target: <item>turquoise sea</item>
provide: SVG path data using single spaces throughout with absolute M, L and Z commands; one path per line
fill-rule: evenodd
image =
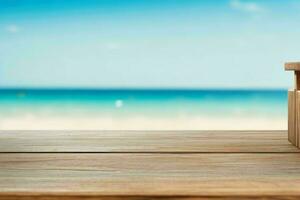
M 179 128 L 196 129 L 209 127 L 213 129 L 212 125 L 204 126 L 216 120 L 220 125 L 220 127 L 238 127 L 248 121 L 259 129 L 265 122 L 266 126 L 276 122 L 278 126 L 273 126 L 285 128 L 285 123 L 287 116 L 287 91 L 283 90 L 160 90 L 150 89 L 144 90 L 140 89 L 134 90 L 117 90 L 103 89 L 99 90 L 73 89 L 0 89 L 0 128 L 5 129 L 16 129 L 20 128 L 29 129 L 56 129 L 63 128 L 85 129 L 89 127 L 102 129 L 139 129 L 147 126 L 154 129 L 160 128 L 165 129 Z M 251 127 L 251 124 L 246 124 L 245 128 Z

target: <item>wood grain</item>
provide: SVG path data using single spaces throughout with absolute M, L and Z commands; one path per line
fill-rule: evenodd
M 295 101 L 296 102 L 295 105 L 295 127 L 296 131 L 295 129 L 296 137 L 296 145 L 299 149 L 300 145 L 300 123 L 299 125 L 300 121 L 300 91 L 295 91 L 296 96 Z
M 49 154 L 45 153 L 27 154 L 19 153 L 15 154 L 0 154 L 0 195 L 62 195 L 69 195 L 140 196 L 225 196 L 253 196 L 300 195 L 300 153 L 254 153 L 216 154 L 178 154 L 174 153 L 156 154 L 151 153 L 145 154 L 128 153 L 100 154 L 96 153 L 92 154 L 83 153 L 79 154 Z
M 219 197 L 211 196 L 206 197 L 204 196 L 171 196 L 173 197 L 167 196 L 121 196 L 117 197 L 113 196 L 93 196 L 60 196 L 53 195 L 49 196 L 21 196 L 23 197 L 17 196 L 9 196 L 1 197 L 0 195 L 0 200 L 125 200 L 129 199 L 132 200 L 209 200 L 236 200 L 234 199 L 243 200 L 296 200 L 300 199 L 296 196 L 248 196 L 250 197 L 244 196 L 228 196 L 224 197 L 217 196 Z
M 113 196 L 93 196 L 60 196 L 53 195 L 49 196 L 9 196 L 1 197 L 0 195 L 0 200 L 125 200 L 129 199 L 132 200 L 209 200 L 236 200 L 234 199 L 243 200 L 296 200 L 300 199 L 296 196 L 247 196 L 228 196 L 224 197 L 216 196 L 218 197 L 212 196 L 206 196 L 208 197 L 202 196 L 171 196 L 173 197 L 167 196 L 121 196 L 117 197 Z
M 296 130 L 296 117 L 295 94 L 296 94 L 295 90 L 290 90 L 292 91 L 288 91 L 288 138 L 291 143 L 296 146 L 297 145 Z
M 131 199 L 135 200 L 160 199 L 194 200 L 199 199 L 300 199 L 300 150 L 290 144 L 287 140 L 287 131 L 0 131 L 0 200 L 97 200 L 112 200 Z
M 289 143 L 287 137 L 288 133 L 285 129 L 284 131 L 0 131 L 0 152 L 91 152 L 180 152 L 255 152 L 300 152 L 300 151 Z

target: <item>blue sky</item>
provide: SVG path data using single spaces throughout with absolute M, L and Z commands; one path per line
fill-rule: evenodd
M 292 74 L 283 71 L 283 65 L 284 61 L 295 61 L 300 60 L 300 0 L 261 0 L 257 1 L 229 0 L 208 1 L 202 0 L 80 0 L 0 0 L 0 87 L 74 87 L 127 88 L 286 88 L 292 85 Z

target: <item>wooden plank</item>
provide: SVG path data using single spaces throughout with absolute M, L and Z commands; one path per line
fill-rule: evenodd
M 293 112 L 295 112 L 294 116 L 295 115 L 294 121 L 295 119 L 295 140 L 296 138 L 295 146 L 298 147 L 299 147 L 299 127 L 300 127 L 298 123 L 299 118 L 300 119 L 297 111 L 298 109 L 298 93 L 296 89 L 295 92 L 295 101 L 294 99 L 295 103 L 295 109 L 294 107 L 295 111 Z
M 82 199 L 88 200 L 103 199 L 111 200 L 128 199 L 142 200 L 147 199 L 230 199 L 234 198 L 245 199 L 298 199 L 300 195 L 300 157 L 299 150 L 288 143 L 286 137 L 287 131 L 74 131 L 0 131 L 0 200 L 27 199 L 43 200 Z
M 285 63 L 285 70 L 290 70 L 299 71 L 300 69 L 300 62 L 287 62 L 289 63 Z
M 297 200 L 300 198 L 297 196 L 259 196 L 260 197 L 254 196 L 229 196 L 217 197 L 211 196 L 203 197 L 197 196 L 193 197 L 189 196 L 171 196 L 173 197 L 167 196 L 105 196 L 101 197 L 97 196 L 93 197 L 94 196 L 60 196 L 53 195 L 49 196 L 25 196 L 27 197 L 21 196 L 23 197 L 17 196 L 5 196 L 1 197 L 0 195 L 0 200 L 125 200 L 129 199 L 132 200 L 185 200 L 209 200 L 207 199 L 214 200 L 236 200 L 234 199 L 243 200 Z
M 300 152 L 300 150 L 291 145 L 287 139 L 287 131 L 0 131 L 0 152 Z
M 296 92 L 293 90 L 289 91 L 288 92 L 288 139 L 292 144 L 296 146 L 297 142 L 295 141 L 297 140 L 296 135 L 296 119 L 295 95 Z
M 173 197 L 167 196 L 116 196 L 107 196 L 103 197 L 95 196 L 97 197 L 89 196 L 57 196 L 53 195 L 51 196 L 25 196 L 27 197 L 12 196 L 0 197 L 0 200 L 125 200 L 129 199 L 132 200 L 185 200 L 209 200 L 207 199 L 214 200 L 236 200 L 234 199 L 243 200 L 297 200 L 300 198 L 297 196 L 259 196 L 260 197 L 254 196 L 248 196 L 250 197 L 242 196 L 236 196 L 216 197 L 210 196 L 206 197 L 202 197 L 196 196 L 197 197 L 185 196 L 171 196 Z
M 294 74 L 294 82 L 295 80 L 294 86 L 294 90 L 300 90 L 300 71 L 295 71 Z
M 0 196 L 60 196 L 150 196 L 251 196 L 300 196 L 300 153 L 235 153 L 231 154 L 215 153 L 183 153 L 115 153 L 111 154 L 105 153 L 58 154 L 36 153 L 31 154 L 15 153 L 1 153 L 0 158 Z
M 300 123 L 299 125 L 300 121 L 300 91 L 296 91 L 295 106 L 295 127 L 296 131 L 295 129 L 296 139 L 296 146 L 299 147 L 300 147 Z

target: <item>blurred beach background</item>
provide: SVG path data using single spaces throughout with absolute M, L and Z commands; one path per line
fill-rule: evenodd
M 286 124 L 287 108 L 286 110 L 287 98 L 286 91 L 280 90 L 1 90 L 0 101 L 0 129 L 35 129 L 39 130 L 56 129 L 78 129 L 93 130 L 98 129 L 111 130 L 198 130 L 196 129 L 206 130 L 251 129 L 249 130 L 262 129 L 287 129 Z
M 0 130 L 48 130 L 53 129 L 76 130 L 93 130 L 97 129 L 110 130 L 238 130 L 287 129 L 287 89 L 293 85 L 292 74 L 283 71 L 283 62 L 300 60 L 299 48 L 300 44 L 300 1 L 290 0 L 283 1 L 255 0 L 222 0 L 216 1 L 200 0 L 74 0 L 0 0 Z

